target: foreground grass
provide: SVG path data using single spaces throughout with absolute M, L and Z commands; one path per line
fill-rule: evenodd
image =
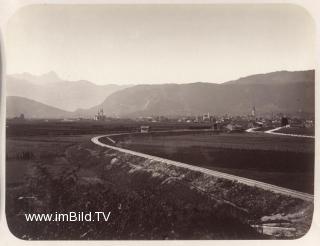
M 131 166 L 140 163 L 130 164 L 119 160 L 116 154 L 94 146 L 88 141 L 91 136 L 61 137 L 48 139 L 43 137 L 37 137 L 27 140 L 23 138 L 8 139 L 7 170 L 7 177 L 6 212 L 9 228 L 14 235 L 23 239 L 220 239 L 263 238 L 250 227 L 245 218 L 245 212 L 230 204 L 209 196 L 182 181 L 170 179 L 170 175 L 154 176 L 151 172 L 144 170 L 134 170 Z M 112 211 L 109 223 L 100 222 L 26 222 L 24 213 L 65 213 L 70 211 L 92 212 L 99 211 Z M 14 177 L 20 170 L 19 166 L 27 165 L 24 171 L 24 179 Z M 32 155 L 23 155 L 24 152 L 32 152 Z
M 22 239 L 152 239 L 257 239 L 266 238 L 254 230 L 251 226 L 270 221 L 284 222 L 296 229 L 289 237 L 296 238 L 306 234 L 311 223 L 313 204 L 268 192 L 259 189 L 181 169 L 161 163 L 153 162 L 101 148 L 92 144 L 88 133 L 97 135 L 121 131 L 126 129 L 135 130 L 132 125 L 121 126 L 114 124 L 113 128 L 100 124 L 93 126 L 86 124 L 82 126 L 70 124 L 43 123 L 39 124 L 32 123 L 9 127 L 7 133 L 7 166 L 6 212 L 8 225 L 13 234 Z M 64 213 L 70 211 L 93 212 L 98 211 L 112 211 L 109 223 L 27 222 L 26 223 L 24 213 Z M 281 238 L 288 236 L 276 235 Z

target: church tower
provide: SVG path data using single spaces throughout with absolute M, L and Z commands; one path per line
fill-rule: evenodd
M 256 110 L 254 105 L 251 112 L 252 119 L 253 117 L 255 120 L 256 116 Z

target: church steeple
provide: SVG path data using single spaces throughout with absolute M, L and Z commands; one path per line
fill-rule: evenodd
M 256 109 L 254 105 L 251 112 L 252 117 L 256 117 Z

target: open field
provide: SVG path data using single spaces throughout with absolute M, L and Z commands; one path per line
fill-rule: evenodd
M 10 149 L 10 157 L 7 161 L 7 177 L 6 212 L 9 228 L 14 235 L 23 239 L 71 239 L 75 240 L 84 239 L 115 239 L 120 240 L 135 239 L 255 239 L 269 238 L 259 234 L 245 222 L 241 211 L 237 211 L 230 205 L 201 193 L 184 183 L 164 182 L 166 178 L 154 178 L 149 172 L 143 171 L 131 173 L 128 164 L 122 167 L 112 166 L 110 162 L 115 155 L 98 150 L 88 142 L 89 136 L 70 138 L 65 148 L 55 148 L 57 139 L 53 137 L 51 142 L 41 137 L 34 137 L 29 143 L 25 140 L 10 140 L 6 143 Z M 24 213 L 65 213 L 69 211 L 93 212 L 98 211 L 111 211 L 111 218 L 109 223 L 67 222 L 25 222 Z M 36 154 L 35 159 L 17 161 L 15 154 L 26 148 Z M 54 148 L 56 156 L 51 155 Z
M 76 144 L 80 143 L 89 139 L 91 135 L 87 136 L 81 136 L 51 136 L 50 138 L 42 136 L 22 137 L 17 137 L 7 138 L 6 143 L 6 179 L 7 187 L 14 187 L 25 183 L 28 176 L 32 171 L 34 166 L 38 164 L 51 164 L 53 165 L 60 161 L 60 165 L 65 163 L 63 160 L 66 149 Z
M 6 144 L 6 215 L 9 228 L 14 235 L 23 239 L 197 239 L 267 238 L 251 228 L 242 215 L 242 212 L 222 200 L 214 199 L 194 189 L 186 183 L 167 181 L 168 175 L 156 178 L 148 172 L 144 171 L 131 172 L 129 163 L 114 165 L 112 161 L 116 155 L 96 146 L 89 141 L 94 135 L 89 134 L 85 135 L 78 134 L 74 135 L 66 134 L 64 125 L 41 125 L 40 129 L 48 129 L 48 131 L 40 130 L 36 136 L 37 124 L 31 126 L 19 125 L 19 128 L 11 128 Z M 25 222 L 24 213 L 63 213 L 69 211 L 81 211 L 85 212 L 106 211 L 111 211 L 111 219 L 109 223 L 68 222 Z M 103 133 L 111 133 L 115 130 L 111 128 Z M 78 127 L 77 132 L 87 131 Z
M 276 127 L 274 126 L 268 126 L 266 127 L 260 127 L 254 130 L 254 131 L 258 132 L 262 132 L 274 129 Z
M 269 237 L 258 233 L 251 226 L 265 223 L 261 218 L 268 218 L 268 221 L 277 222 L 278 215 L 295 230 L 288 237 L 293 238 L 302 236 L 309 228 L 312 215 L 312 203 L 284 196 L 260 189 L 182 169 L 119 153 L 94 145 L 90 140 L 93 136 L 126 131 L 115 124 L 95 124 L 94 128 L 87 123 L 29 122 L 25 124 L 8 124 L 6 150 L 6 214 L 9 227 L 13 234 L 22 239 L 260 239 Z M 277 149 L 286 153 L 297 153 L 295 158 L 305 162 L 305 157 L 313 154 L 313 144 L 310 140 L 300 139 L 300 144 L 295 144 L 281 137 L 279 146 L 275 146 L 274 136 L 267 136 L 263 139 L 255 134 L 230 134 L 210 135 L 197 132 L 189 134 L 175 132 L 168 137 L 167 133 L 144 135 L 135 133 L 128 138 L 118 139 L 124 145 L 133 145 L 146 151 L 166 154 L 173 158 L 182 157 L 185 163 L 192 159 L 191 151 L 197 149 L 199 153 L 209 159 L 218 158 L 220 171 L 230 172 L 234 168 L 237 175 L 244 176 L 248 173 L 256 177 L 260 175 L 266 179 L 272 179 L 275 173 L 283 178 L 283 173 L 290 165 L 279 168 L 271 167 L 274 172 L 263 170 L 268 166 L 268 162 L 261 162 L 259 167 L 251 167 L 243 156 L 255 154 L 266 158 L 271 155 L 275 161 Z M 75 223 L 43 222 L 31 223 L 24 220 L 23 213 L 51 213 L 69 211 L 111 211 L 111 220 L 109 224 L 79 222 Z M 289 171 L 288 175 L 296 181 L 298 175 L 302 176 L 301 184 L 305 182 L 306 174 L 310 175 L 309 182 L 313 177 L 313 166 L 304 165 L 300 166 L 296 161 L 298 172 Z M 175 127 L 166 124 L 153 126 L 155 130 L 174 129 L 181 129 L 182 125 Z M 133 132 L 137 131 L 137 125 L 127 124 L 128 129 Z M 244 167 L 238 168 L 237 162 L 231 161 L 233 155 Z M 198 140 L 191 144 L 196 135 Z M 288 220 L 287 215 L 295 220 Z M 285 159 L 286 155 L 279 155 Z M 229 159 L 231 164 L 226 165 Z M 277 237 L 283 238 L 282 234 Z
M 277 131 L 274 132 L 278 133 L 293 134 L 302 135 L 315 136 L 315 129 L 314 127 L 310 128 L 300 127 L 289 127 L 287 128 L 283 128 Z
M 168 135 L 158 134 L 138 135 L 118 139 L 117 146 L 161 157 L 199 166 L 248 178 L 292 189 L 313 194 L 314 149 L 314 140 L 310 139 L 301 139 L 283 136 L 271 136 L 264 134 L 249 134 L 245 133 L 225 134 L 201 133 L 203 134 Z
M 120 120 L 107 122 L 91 121 L 87 120 L 70 122 L 64 122 L 53 120 L 46 122 L 42 120 L 27 120 L 22 122 L 9 120 L 6 125 L 6 133 L 8 137 L 14 137 L 21 136 L 19 137 L 38 136 L 61 136 L 70 135 L 99 134 L 105 134 L 115 132 L 136 132 L 140 130 L 140 126 L 145 124 L 150 126 L 152 130 L 161 131 L 161 130 L 182 129 L 195 129 L 210 128 L 211 124 L 201 123 L 189 123 L 167 122 L 162 123 L 154 122 L 138 122 L 130 120 Z

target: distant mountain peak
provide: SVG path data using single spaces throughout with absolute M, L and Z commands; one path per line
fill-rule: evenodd
M 86 80 L 72 81 L 67 81 L 59 78 L 56 72 L 52 71 L 41 75 L 33 75 L 29 73 L 23 73 L 6 76 L 7 88 L 7 96 L 18 96 L 34 100 L 41 103 L 63 109 L 68 111 L 72 111 L 78 108 L 90 108 L 101 103 L 109 95 L 128 86 L 110 85 L 106 85 L 100 86 Z
M 50 71 L 39 76 L 26 72 L 10 75 L 13 77 L 19 79 L 28 81 L 32 83 L 39 84 L 43 84 L 50 83 L 54 82 L 61 81 L 61 79 L 57 74 L 57 73 L 53 71 Z

